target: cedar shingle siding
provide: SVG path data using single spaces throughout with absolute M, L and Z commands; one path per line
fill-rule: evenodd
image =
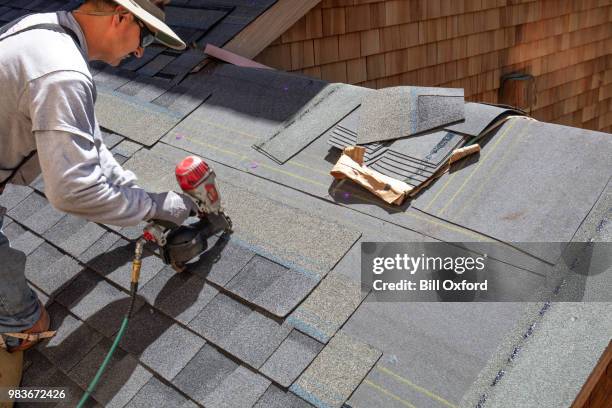
M 515 71 L 535 76 L 536 99 L 531 112 L 539 120 L 610 132 L 612 127 L 612 0 L 323 0 L 257 57 L 257 61 L 283 70 L 296 72 L 334 82 L 345 82 L 373 88 L 406 85 L 453 87 L 464 88 L 467 100 L 499 103 L 500 77 Z

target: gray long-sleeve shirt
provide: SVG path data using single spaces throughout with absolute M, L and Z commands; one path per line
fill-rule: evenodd
M 133 173 L 124 170 L 114 159 L 104 144 L 94 112 L 95 86 L 86 60 L 87 46 L 82 30 L 72 15 L 66 12 L 29 15 L 0 37 L 2 38 L 32 25 L 46 23 L 60 24 L 73 30 L 80 41 L 80 50 L 69 35 L 46 30 L 31 30 L 0 41 L 0 90 L 0 182 L 5 181 L 14 169 L 32 152 L 37 150 L 38 154 L 23 167 L 21 173 L 14 176 L 10 182 L 27 182 L 36 171 L 31 170 L 40 164 L 49 200 L 58 209 L 98 222 L 122 226 L 133 225 L 154 215 L 157 208 L 148 193 L 134 184 L 136 178 Z

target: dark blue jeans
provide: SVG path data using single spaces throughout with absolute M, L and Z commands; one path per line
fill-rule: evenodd
M 32 326 L 40 318 L 41 308 L 36 294 L 28 285 L 26 281 L 25 274 L 26 255 L 22 252 L 15 249 L 11 248 L 7 237 L 2 233 L 3 217 L 3 211 L 0 211 L 0 333 L 5 332 L 19 332 Z M 18 340 L 9 337 L 6 338 L 8 345 L 12 347 L 17 344 Z

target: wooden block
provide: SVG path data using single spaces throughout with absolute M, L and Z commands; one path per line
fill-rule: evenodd
M 360 34 L 361 52 L 361 56 L 366 56 L 379 53 L 381 52 L 380 41 L 380 29 L 373 29 L 375 30 L 362 31 Z
M 380 28 L 385 27 L 389 25 L 386 19 L 386 2 L 380 2 L 379 0 L 375 0 L 379 2 L 370 4 L 370 24 L 371 28 Z
M 313 40 L 305 40 L 307 41 L 296 42 L 290 44 L 291 48 L 291 64 L 292 70 L 307 68 L 313 66 L 315 62 L 314 53 L 314 49 Z
M 339 59 L 342 60 L 357 58 L 361 56 L 360 33 L 356 32 L 354 33 L 345 34 L 339 36 Z
M 385 76 L 385 54 L 377 54 L 379 55 L 374 55 L 366 57 L 367 76 L 368 80 L 376 79 L 381 78 Z
M 386 27 L 380 29 L 380 51 L 386 52 L 402 48 L 402 37 L 400 27 L 401 26 L 395 25 L 394 26 Z
M 345 24 L 346 20 L 344 8 L 332 8 L 328 9 L 322 9 L 322 28 L 323 36 L 329 36 L 334 35 L 341 34 L 345 33 Z
M 335 62 L 339 60 L 339 45 L 338 36 L 333 36 L 331 37 L 326 37 L 319 39 L 315 39 L 313 43 L 315 61 L 315 65 L 321 65 L 330 63 Z
M 376 80 L 368 80 L 370 81 L 365 81 L 361 83 L 357 84 L 360 86 L 373 89 L 377 89 L 377 85 Z
M 441 41 L 437 43 L 437 59 L 438 63 L 445 63 L 451 61 L 453 56 L 452 49 L 453 44 L 452 40 L 444 40 L 446 41 Z
M 301 71 L 304 75 L 319 79 L 321 79 L 321 68 L 320 66 L 316 66 L 314 67 L 306 68 Z
M 419 43 L 422 44 L 434 42 L 443 40 L 447 38 L 447 27 L 445 18 L 439 18 L 441 19 L 430 20 L 422 22 L 419 22 Z
M 440 0 L 440 15 L 443 16 L 449 16 L 453 14 L 452 3 L 454 2 L 458 2 L 455 0 Z
M 276 69 L 288 71 L 292 69 L 291 50 L 290 44 L 283 44 L 279 45 L 271 46 L 265 49 L 262 53 L 257 56 L 255 60 L 260 63 Z
M 394 76 L 382 78 L 376 80 L 376 85 L 377 89 L 381 89 L 383 88 L 400 86 L 401 84 L 401 75 L 396 75 Z
M 367 80 L 367 71 L 366 58 L 356 58 L 358 59 L 353 59 L 346 62 L 347 80 L 348 84 L 356 84 Z
M 306 39 L 319 38 L 323 36 L 322 29 L 322 15 L 320 7 L 311 10 L 294 24 L 294 25 L 283 34 L 281 38 L 283 43 L 306 40 Z
M 347 83 L 347 65 L 345 61 L 341 61 L 339 62 L 325 65 L 321 66 L 321 76 L 323 80 L 330 82 L 340 82 Z
M 346 8 L 345 12 L 346 18 L 346 31 L 348 32 L 361 31 L 370 29 L 371 24 L 370 21 L 370 5 L 366 4 L 362 5 Z
M 409 23 L 400 25 L 400 34 L 401 48 L 407 48 L 419 44 L 419 28 L 418 30 L 419 24 L 417 23 Z
M 441 9 L 441 0 L 427 0 L 425 3 L 425 18 L 430 19 L 434 19 L 438 18 L 442 16 Z
M 355 0 L 322 0 L 320 4 L 321 8 L 334 8 L 338 7 L 351 6 L 355 4 Z
M 410 5 L 413 1 L 399 0 L 392 0 L 386 2 L 386 21 L 387 25 L 394 25 L 407 23 L 416 20 L 416 18 L 412 18 L 411 14 Z

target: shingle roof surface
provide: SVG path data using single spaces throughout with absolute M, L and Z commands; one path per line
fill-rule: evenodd
M 209 254 L 181 275 L 163 265 L 151 247 L 144 254 L 139 300 L 129 331 L 91 403 L 114 406 L 299 407 L 330 406 L 439 407 L 457 407 L 473 382 L 496 366 L 488 360 L 518 330 L 515 326 L 534 320 L 522 304 L 382 304 L 367 300 L 359 285 L 361 241 L 473 241 L 474 246 L 492 236 L 505 241 L 550 239 L 540 233 L 553 224 L 568 241 L 578 229 L 577 240 L 588 241 L 612 215 L 605 211 L 588 214 L 592 206 L 609 209 L 612 197 L 602 193 L 610 177 L 605 153 L 612 151 L 609 135 L 517 119 L 508 121 L 484 143 L 480 161 L 441 178 L 426 193 L 401 208 L 386 206 L 350 183 L 334 183 L 329 171 L 339 155 L 327 142 L 343 118 L 345 136 L 357 137 L 349 115 L 372 90 L 333 84 L 285 73 L 210 64 L 197 74 L 185 75 L 205 57 L 200 51 L 176 53 L 153 46 L 142 60 L 128 61 L 118 69 L 94 65 L 96 84 L 110 96 L 97 108 L 110 114 L 104 116 L 105 140 L 118 159 L 138 174 L 140 185 L 152 190 L 177 188 L 171 167 L 187 154 L 198 154 L 213 162 L 226 206 L 237 230 L 229 239 L 211 238 Z M 9 211 L 4 230 L 14 248 L 26 253 L 26 275 L 47 305 L 59 335 L 27 352 L 23 385 L 67 386 L 75 402 L 96 371 L 128 306 L 129 271 L 134 241 L 143 227 L 118 228 L 90 223 L 55 211 L 44 198 L 44 186 L 39 180 L 30 187 L 9 186 L 0 201 Z M 174 0 L 168 16 L 184 37 L 221 46 L 275 1 Z M 506 142 L 544 135 L 548 144 L 556 133 L 563 160 L 541 146 L 533 153 L 546 159 L 536 163 L 519 154 L 502 173 L 494 173 L 503 162 L 481 176 L 489 179 L 470 184 L 471 172 L 490 163 L 485 160 L 506 131 Z M 523 170 L 553 198 L 546 204 L 562 225 L 547 217 L 542 208 L 532 207 L 511 225 L 540 227 L 517 232 L 504 227 L 496 202 L 543 199 L 543 190 L 525 190 L 525 184 L 512 184 L 509 179 Z M 79 2 L 0 1 L 0 21 L 8 21 L 30 11 L 44 11 L 73 6 Z M 478 133 L 500 113 L 496 108 L 470 103 L 465 105 L 466 122 L 449 128 L 458 133 Z M 467 189 L 482 189 L 480 198 L 473 192 L 467 219 L 459 216 L 451 198 L 464 183 Z M 556 259 L 555 252 L 533 253 L 526 247 L 518 266 L 528 269 Z M 428 197 L 446 186 L 448 208 L 428 207 Z M 111 110 L 129 103 L 142 120 L 131 123 Z M 147 125 L 161 111 L 173 120 L 165 127 Z M 538 132 L 513 132 L 515 128 L 536 127 Z M 582 202 L 574 202 L 573 189 L 580 188 Z M 385 153 L 390 144 L 383 144 L 378 154 Z M 498 221 L 485 223 L 483 214 Z M 514 260 L 518 251 L 508 246 Z M 512 153 L 512 143 L 502 150 Z

